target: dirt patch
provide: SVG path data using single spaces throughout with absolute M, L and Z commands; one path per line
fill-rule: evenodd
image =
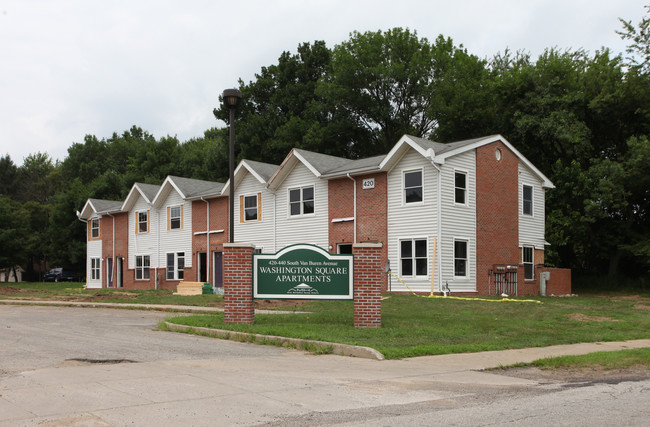
M 636 309 L 643 310 L 650 310 L 650 306 L 642 304 L 637 304 L 632 308 Z
M 30 293 L 36 293 L 40 291 L 29 289 L 25 289 L 17 288 L 9 286 L 0 286 L 0 295 L 12 295 Z
M 599 316 L 591 316 L 580 313 L 572 313 L 567 315 L 570 320 L 585 322 L 600 322 L 609 321 L 616 322 L 621 321 L 607 317 Z
M 593 382 L 616 383 L 626 381 L 637 381 L 650 378 L 650 370 L 640 366 L 621 369 L 605 369 L 598 367 L 572 368 L 542 369 L 535 367 L 522 367 L 510 368 L 500 371 L 504 375 L 549 383 L 560 383 Z
M 254 304 L 256 309 L 290 308 L 298 309 L 311 301 L 307 300 L 255 300 Z

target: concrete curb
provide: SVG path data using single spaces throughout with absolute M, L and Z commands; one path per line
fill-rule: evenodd
M 85 302 L 71 301 L 49 301 L 27 300 L 0 300 L 0 304 L 9 305 L 31 305 L 86 308 L 110 308 L 121 309 L 144 310 L 153 310 L 169 312 L 179 312 L 203 314 L 210 314 L 224 311 L 224 308 L 211 307 L 158 304 L 140 304 L 118 303 Z M 304 313 L 306 312 L 270 310 L 260 309 L 255 311 L 256 314 L 285 314 Z
M 328 348 L 332 348 L 332 353 L 338 355 L 378 360 L 384 360 L 384 355 L 372 348 L 313 340 L 309 340 L 276 336 L 272 336 L 225 330 L 200 327 L 195 327 L 164 322 L 169 329 L 175 332 L 195 332 L 203 335 L 217 338 L 249 342 L 254 342 L 258 341 L 277 344 L 283 347 L 294 347 L 297 349 L 309 350 L 312 346 Z

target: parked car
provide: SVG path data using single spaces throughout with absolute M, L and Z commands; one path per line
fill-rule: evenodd
M 77 276 L 74 272 L 60 268 L 55 268 L 50 270 L 43 277 L 43 281 L 48 282 L 53 281 L 51 282 L 70 281 L 77 281 Z

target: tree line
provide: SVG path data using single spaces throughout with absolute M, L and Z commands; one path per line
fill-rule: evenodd
M 385 31 L 352 33 L 349 39 L 329 49 L 323 41 L 299 44 L 295 53 L 283 52 L 275 65 L 264 66 L 251 82 L 238 82 L 244 98 L 236 116 L 236 157 L 279 164 L 293 147 L 349 158 L 360 158 L 386 153 L 404 133 L 447 142 L 500 133 L 556 184 L 546 196 L 547 264 L 573 268 L 575 272 L 611 277 L 647 277 L 650 269 L 650 39 L 650 21 L 647 15 L 638 25 L 623 19 L 619 35 L 630 43 L 627 52 L 616 55 L 606 48 L 596 51 L 548 49 L 535 59 L 525 52 L 502 52 L 483 60 L 442 35 L 431 42 L 408 29 L 396 28 Z M 85 270 L 85 229 L 75 214 L 88 198 L 123 200 L 134 182 L 159 183 L 168 175 L 226 181 L 228 173 L 228 128 L 207 129 L 203 136 L 184 141 L 168 136 L 157 138 L 136 126 L 101 140 L 91 134 L 69 148 L 67 158 L 56 163 L 45 153 L 30 154 L 18 168 L 8 155 L 0 159 L 0 268 L 16 265 L 38 266 L 46 263 Z M 228 112 L 222 105 L 213 111 L 214 116 L 228 123 Z

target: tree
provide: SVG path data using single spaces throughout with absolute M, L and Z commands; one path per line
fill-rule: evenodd
M 12 268 L 23 263 L 24 259 L 24 242 L 28 234 L 28 229 L 24 220 L 24 213 L 19 203 L 4 195 L 0 195 L 0 268 Z
M 637 70 L 642 74 L 648 74 L 650 71 L 650 16 L 645 16 L 639 23 L 637 28 L 632 24 L 630 20 L 626 21 L 620 18 L 618 19 L 623 25 L 623 31 L 616 31 L 624 40 L 628 40 L 632 43 L 627 46 L 626 53 L 633 55 L 628 58 L 629 65 Z M 650 14 L 650 5 L 645 5 L 646 12 Z
M 0 195 L 6 195 L 15 198 L 18 193 L 18 185 L 19 181 L 18 168 L 14 163 L 8 154 L 0 158 Z

